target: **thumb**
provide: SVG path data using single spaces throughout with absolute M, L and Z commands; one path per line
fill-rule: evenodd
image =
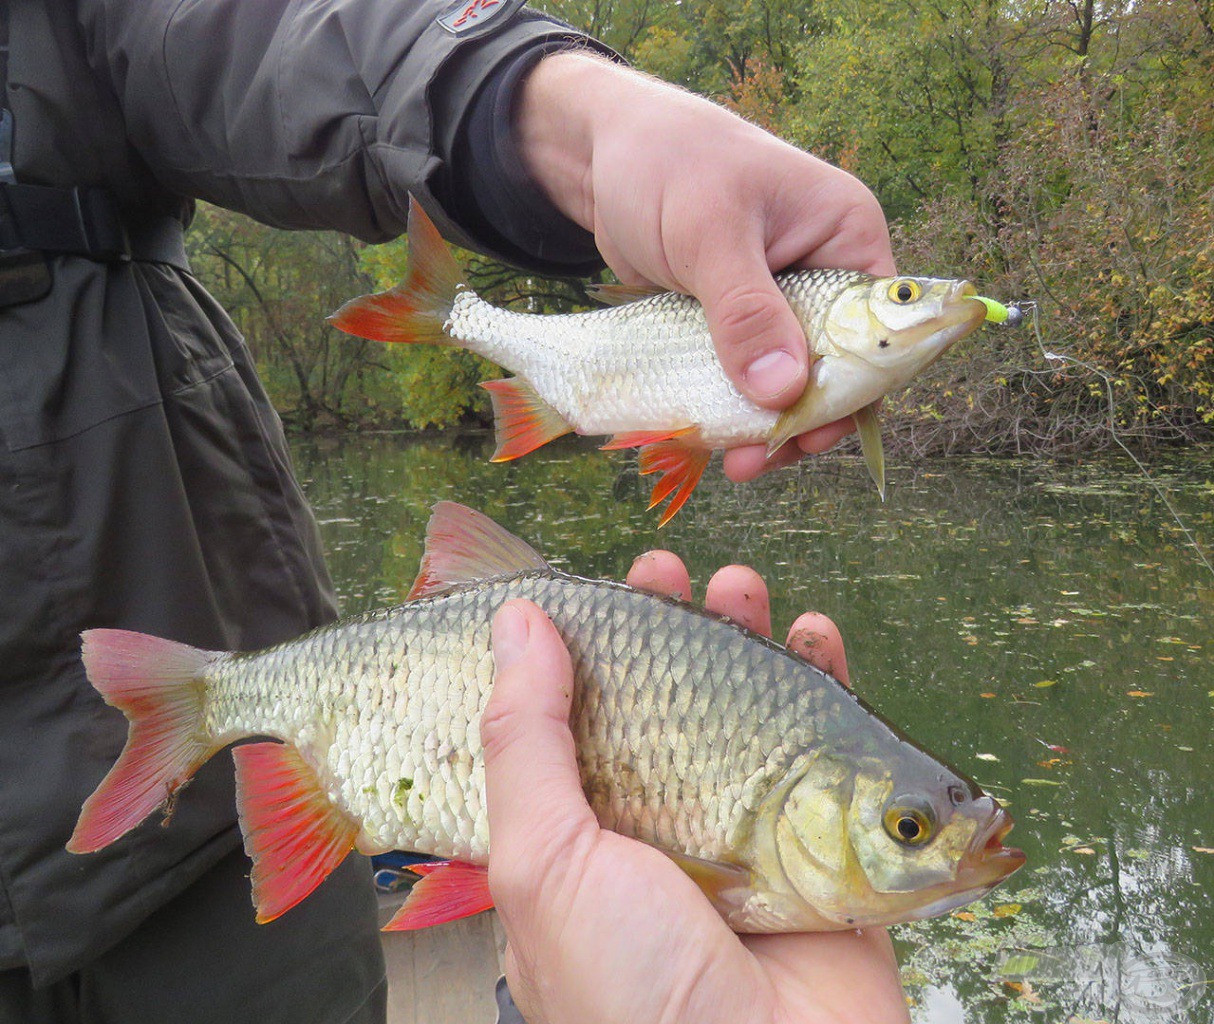
M 577 768 L 573 739 L 568 723 L 572 698 L 573 676 L 569 654 L 554 626 L 535 604 L 516 599 L 503 605 L 493 621 L 492 647 L 495 665 L 495 683 L 481 720 L 480 732 L 485 761 L 487 810 L 491 836 L 490 881 L 497 901 L 506 911 L 515 899 L 523 901 L 574 833 L 587 828 L 597 831 L 597 822 L 585 800 Z
M 804 390 L 807 378 L 807 351 L 804 333 L 786 299 L 777 286 L 761 249 L 752 253 L 740 267 L 736 250 L 727 259 L 711 258 L 698 276 L 695 294 L 703 306 L 719 359 L 726 373 L 743 394 L 758 405 L 775 409 L 786 407 Z

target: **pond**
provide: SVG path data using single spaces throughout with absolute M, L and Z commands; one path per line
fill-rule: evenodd
M 744 486 L 729 485 L 715 463 L 684 510 L 664 529 L 645 508 L 649 485 L 628 455 L 599 453 L 586 440 L 567 439 L 508 465 L 492 465 L 487 434 L 433 438 L 378 436 L 296 444 L 297 468 L 318 515 L 345 613 L 399 602 L 414 579 L 430 505 L 444 497 L 474 506 L 525 538 L 561 569 L 622 580 L 635 555 L 651 547 L 668 547 L 686 558 L 698 591 L 721 563 L 748 562 L 769 580 L 777 636 L 797 613 L 812 606 L 831 615 L 843 629 L 856 690 L 925 747 L 971 776 L 1010 807 L 1018 822 L 1009 842 L 1024 848 L 1029 864 L 987 899 L 939 919 L 893 929 L 916 1024 L 1019 1021 L 1136 1022 L 1210 1020 L 1214 974 L 1214 829 L 1210 741 L 1214 722 L 1214 577 L 1153 485 L 1128 458 L 1065 464 L 964 459 L 891 466 L 888 502 L 881 504 L 857 460 L 824 457 Z M 1151 477 L 1206 552 L 1214 547 L 1214 458 L 1207 452 L 1151 460 Z

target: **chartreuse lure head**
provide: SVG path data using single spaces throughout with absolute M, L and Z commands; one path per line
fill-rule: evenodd
M 995 300 L 982 296 L 973 296 L 984 305 L 987 310 L 985 320 L 992 323 L 1001 324 L 1011 327 L 1017 326 L 1023 319 L 1023 313 L 1017 305 L 1006 306 Z

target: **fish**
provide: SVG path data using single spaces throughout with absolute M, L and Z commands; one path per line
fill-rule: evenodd
M 385 930 L 411 930 L 467 916 L 493 906 L 486 877 L 491 848 L 479 723 L 492 686 L 491 620 L 504 601 L 526 597 L 547 612 L 570 651 L 575 676 L 571 726 L 585 796 L 602 826 L 660 849 L 693 879 L 732 929 L 741 932 L 828 931 L 911 920 L 942 913 L 980 897 L 1024 863 L 1024 853 L 1001 843 L 1013 825 L 1008 812 L 968 778 L 915 745 L 843 685 L 792 651 L 719 615 L 612 581 L 585 579 L 553 568 L 532 547 L 476 510 L 443 501 L 431 513 L 420 573 L 404 604 L 351 617 L 258 652 L 212 652 L 122 629 L 92 629 L 83 633 L 82 660 L 92 685 L 130 720 L 127 741 L 116 763 L 85 803 L 67 849 L 83 855 L 111 844 L 155 812 L 189 797 L 181 792 L 200 765 L 237 740 L 257 739 L 233 746 L 238 820 L 249 858 L 257 922 L 274 920 L 304 899 L 354 849 L 370 855 L 396 849 L 436 856 Z
M 870 475 L 884 500 L 886 467 L 876 406 L 884 395 L 901 387 L 1003 307 L 979 297 L 969 281 L 908 277 L 880 278 L 849 270 L 803 270 L 780 273 L 775 278 L 805 331 L 811 363 L 806 388 L 783 413 L 761 408 L 742 395 L 720 366 L 701 303 L 687 294 L 613 285 L 599 286 L 594 292 L 610 304 L 604 309 L 561 315 L 525 314 L 497 307 L 478 297 L 422 207 L 411 199 L 408 227 L 410 258 L 403 281 L 392 289 L 351 299 L 327 319 L 337 328 L 355 336 L 388 343 L 424 343 L 465 348 L 507 369 L 516 376 L 481 383 L 490 392 L 495 425 L 495 463 L 516 459 L 567 433 L 610 436 L 603 450 L 638 449 L 641 474 L 661 474 L 650 495 L 650 510 L 670 499 L 659 520 L 663 526 L 679 511 L 697 486 L 715 450 L 764 443 L 769 457 L 796 435 L 845 417 L 854 418 Z

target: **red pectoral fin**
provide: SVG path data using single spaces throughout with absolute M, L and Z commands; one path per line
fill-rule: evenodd
M 412 888 L 405 901 L 382 931 L 415 930 L 473 915 L 492 908 L 494 904 L 488 888 L 488 867 L 457 861 L 442 861 L 413 865 L 408 869 L 423 876 Z
M 711 456 L 710 450 L 690 444 L 682 437 L 645 446 L 640 453 L 640 473 L 645 474 L 661 473 L 661 478 L 653 489 L 648 507 L 652 509 L 672 493 L 673 497 L 660 518 L 659 525 L 665 525 L 679 510 L 688 499 L 698 483 Z
M 258 924 L 274 920 L 310 894 L 349 854 L 360 831 L 360 823 L 329 801 L 315 773 L 295 747 L 283 743 L 265 742 L 234 747 L 237 804 L 246 852 L 253 861 L 251 879 Z

